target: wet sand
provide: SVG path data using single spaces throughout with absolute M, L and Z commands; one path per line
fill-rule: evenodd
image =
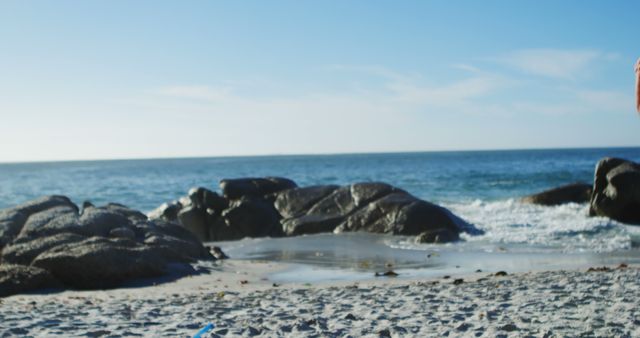
M 0 337 L 72 337 L 76 336 L 103 337 L 190 337 L 207 324 L 212 322 L 216 327 L 204 337 L 229 336 L 355 337 L 450 336 L 509 337 L 599 336 L 640 337 L 640 270 L 637 264 L 624 268 L 611 267 L 605 271 L 590 271 L 576 269 L 515 273 L 499 276 L 494 271 L 435 278 L 395 278 L 383 277 L 356 282 L 347 280 L 310 283 L 275 283 L 270 277 L 292 268 L 286 265 L 259 261 L 229 260 L 211 267 L 217 271 L 162 284 L 101 291 L 67 291 L 58 293 L 18 295 L 2 299 L 0 306 Z

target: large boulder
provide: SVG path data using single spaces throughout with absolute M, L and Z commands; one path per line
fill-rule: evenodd
M 592 185 L 590 184 L 578 182 L 561 186 L 556 188 L 551 189 L 535 194 L 524 197 L 522 201 L 526 203 L 549 206 L 571 203 L 588 203 L 590 199 L 592 191 Z
M 17 237 L 22 238 L 29 237 L 30 234 L 33 234 L 40 230 L 43 227 L 53 220 L 62 216 L 77 217 L 77 209 L 69 206 L 63 205 L 65 206 L 58 206 L 37 212 L 30 215 L 21 230 Z
M 308 215 L 303 215 L 299 217 L 282 220 L 282 227 L 285 234 L 289 236 L 295 236 L 300 235 L 333 232 L 334 230 L 345 218 L 344 216 L 337 216 L 317 214 L 310 214 Z
M 114 287 L 127 280 L 131 279 L 161 276 L 166 273 L 168 261 L 154 250 L 132 241 L 126 240 L 93 237 L 80 242 L 61 245 L 47 251 L 37 256 L 32 263 L 33 266 L 47 270 L 66 285 L 76 288 L 101 288 Z
M 372 182 L 368 183 L 357 183 L 349 186 L 339 187 L 332 185 L 293 189 L 280 193 L 275 202 L 276 207 L 284 218 L 282 222 L 284 234 L 291 235 L 312 234 L 326 232 L 331 232 L 357 210 L 375 200 L 392 192 L 399 192 L 400 190 L 384 183 Z
M 450 216 L 450 212 L 443 208 L 434 204 L 420 200 L 405 192 L 399 191 L 384 196 L 360 209 L 348 218 L 336 228 L 334 232 L 363 231 L 377 233 L 385 233 L 397 235 L 418 235 L 427 231 L 433 231 L 446 232 L 450 234 L 447 238 L 458 240 L 458 234 L 461 230 Z
M 626 160 L 617 158 L 604 158 L 597 164 L 594 177 L 593 191 L 590 202 L 590 215 L 595 216 L 605 216 L 621 222 L 633 224 L 640 224 L 640 164 Z
M 205 210 L 198 208 L 194 206 L 189 206 L 182 209 L 178 214 L 178 219 L 180 223 L 187 229 L 193 233 L 200 241 L 207 241 L 208 239 L 209 227 L 207 223 L 207 215 Z
M 239 199 L 243 197 L 259 197 L 298 187 L 296 183 L 289 179 L 278 177 L 268 177 L 264 178 L 253 178 L 225 179 L 219 182 L 220 188 L 224 196 L 228 199 Z
M 20 232 L 30 216 L 52 208 L 61 207 L 66 207 L 74 209 L 77 214 L 78 209 L 76 205 L 71 202 L 69 198 L 62 196 L 53 195 L 39 198 L 22 204 L 12 208 L 0 211 L 0 249 L 13 240 Z
M 191 243 L 196 246 L 204 248 L 193 233 L 181 226 L 177 224 L 160 220 L 152 220 L 134 224 L 134 229 L 139 233 L 142 231 L 142 234 L 137 237 L 145 238 L 151 235 L 160 234 L 167 236 L 176 238 Z
M 24 224 L 27 220 L 28 216 L 18 210 L 10 209 L 0 211 L 0 249 L 13 240 L 18 234 L 21 230 Z
M 304 215 L 316 203 L 330 194 L 337 190 L 340 187 L 336 185 L 323 185 L 319 186 L 314 186 L 297 188 L 286 190 L 278 194 L 273 204 L 282 217 L 287 218 L 298 217 Z
M 63 233 L 55 235 L 42 237 L 43 238 L 33 238 L 28 241 L 18 242 L 13 243 L 5 247 L 2 251 L 2 263 L 28 265 L 40 254 L 50 249 L 60 245 L 79 242 L 87 238 L 86 237 L 72 233 Z
M 179 201 L 174 201 L 169 203 L 164 203 L 157 208 L 152 211 L 148 213 L 148 218 L 153 220 L 158 219 L 162 219 L 168 221 L 178 221 L 178 215 L 181 210 L 183 206 Z
M 25 290 L 37 289 L 41 285 L 50 286 L 49 280 L 54 277 L 66 287 L 85 288 L 99 288 L 116 286 L 129 279 L 159 276 L 168 272 L 171 267 L 184 266 L 199 259 L 212 259 L 211 255 L 194 234 L 182 226 L 162 220 L 149 220 L 144 214 L 120 204 L 111 203 L 99 208 L 85 202 L 82 212 L 65 197 L 50 196 L 9 209 L 0 211 L 0 232 L 3 242 L 0 258 L 1 267 L 8 266 L 0 275 L 0 280 L 8 276 L 25 279 Z M 9 294 L 24 290 L 14 285 L 5 292 Z M 10 282 L 0 281 L 1 286 Z M 20 284 L 19 278 L 14 284 Z
M 114 228 L 130 227 L 134 221 L 142 221 L 142 217 L 147 218 L 143 214 L 122 206 L 109 205 L 104 207 L 91 207 L 84 209 L 82 215 L 59 208 L 55 208 L 44 210 L 29 217 L 19 236 L 20 240 L 32 238 L 39 238 L 69 232 L 84 236 L 98 236 L 107 237 Z M 36 218 L 36 222 L 32 222 L 32 217 Z
M 231 239 L 236 239 L 246 237 L 278 237 L 283 235 L 279 214 L 272 204 L 265 200 L 253 198 L 245 198 L 239 200 L 233 201 L 228 209 L 223 212 L 222 217 L 226 225 L 232 230 Z
M 286 235 L 297 235 L 327 232 L 348 232 L 357 231 L 403 235 L 422 235 L 421 242 L 447 242 L 459 239 L 459 233 L 463 231 L 474 233 L 475 228 L 453 215 L 450 211 L 434 204 L 420 200 L 406 192 L 385 183 L 375 182 L 366 182 L 338 188 L 334 186 L 300 188 L 288 190 L 279 194 L 275 201 L 275 206 L 283 217 L 282 226 Z
M 189 191 L 188 196 L 192 206 L 200 209 L 209 210 L 210 213 L 215 213 L 219 214 L 228 207 L 229 201 L 215 192 L 213 192 L 205 188 L 201 187 L 196 187 L 198 188 L 193 188 Z
M 14 265 L 4 264 L 6 265 L 0 265 L 0 297 L 5 297 L 15 294 L 33 291 L 40 289 L 57 288 L 62 287 L 62 284 L 47 270 L 32 266 Z
M 200 241 L 221 240 L 228 239 L 226 235 L 222 238 L 211 229 L 216 224 L 220 223 L 219 219 L 223 211 L 229 207 L 229 200 L 212 191 L 202 187 L 196 187 L 189 190 L 188 195 L 170 203 L 165 203 L 148 214 L 149 219 L 175 222 L 181 225 L 193 233 Z

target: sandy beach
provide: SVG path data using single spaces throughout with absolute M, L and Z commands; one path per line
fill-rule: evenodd
M 1 299 L 0 310 L 0 337 L 131 337 L 191 337 L 210 322 L 216 326 L 205 337 L 263 336 L 320 337 L 390 337 L 419 336 L 524 337 L 599 336 L 640 337 L 640 310 L 636 307 L 640 300 L 640 268 L 636 265 L 625 267 L 609 267 L 603 271 L 565 270 L 504 274 L 486 271 L 463 276 L 444 276 L 432 279 L 379 278 L 357 282 L 289 283 L 277 284 L 267 278 L 272 273 L 286 267 L 282 264 L 253 261 L 229 261 L 216 267 L 219 271 L 157 285 L 98 291 L 66 291 L 57 293 L 18 295 Z

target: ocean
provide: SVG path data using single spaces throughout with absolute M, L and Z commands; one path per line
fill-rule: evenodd
M 220 179 L 247 177 L 278 176 L 290 178 L 300 186 L 380 181 L 399 187 L 420 198 L 442 205 L 483 231 L 485 235 L 475 236 L 464 235 L 461 242 L 445 245 L 414 244 L 412 238 L 361 234 L 334 235 L 330 234 L 280 239 L 250 239 L 223 244 L 236 258 L 276 260 L 319 266 L 341 266 L 343 274 L 368 272 L 392 261 L 401 269 L 416 271 L 425 268 L 439 266 L 444 269 L 460 268 L 460 261 L 475 261 L 465 266 L 467 270 L 494 267 L 509 261 L 515 269 L 522 265 L 529 268 L 543 265 L 581 262 L 585 265 L 621 261 L 639 261 L 640 226 L 629 226 L 601 217 L 588 217 L 588 204 L 571 204 L 549 207 L 524 204 L 519 201 L 521 197 L 572 182 L 592 182 L 595 165 L 603 157 L 619 157 L 640 162 L 640 148 L 601 148 L 597 149 L 571 149 L 439 152 L 327 155 L 228 157 L 0 164 L 0 208 L 5 208 L 43 195 L 60 194 L 68 196 L 77 204 L 87 200 L 97 205 L 115 201 L 147 213 L 161 204 L 185 196 L 190 187 L 201 186 L 217 191 Z

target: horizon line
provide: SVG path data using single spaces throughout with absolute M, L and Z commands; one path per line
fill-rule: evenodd
M 173 160 L 224 158 L 239 158 L 262 157 L 291 157 L 314 156 L 337 156 L 360 155 L 408 154 L 433 153 L 456 153 L 467 152 L 532 151 L 557 150 L 577 150 L 600 149 L 611 149 L 640 148 L 640 145 L 632 146 L 627 145 L 625 146 L 596 146 L 574 147 L 509 148 L 493 148 L 436 150 L 414 150 L 404 151 L 400 150 L 384 151 L 339 152 L 299 153 L 278 153 L 256 154 L 216 155 L 173 156 L 159 157 L 127 157 L 83 159 L 38 160 L 14 161 L 0 161 L 0 165 L 28 164 L 67 163 L 92 162 L 125 161 L 134 161 Z

